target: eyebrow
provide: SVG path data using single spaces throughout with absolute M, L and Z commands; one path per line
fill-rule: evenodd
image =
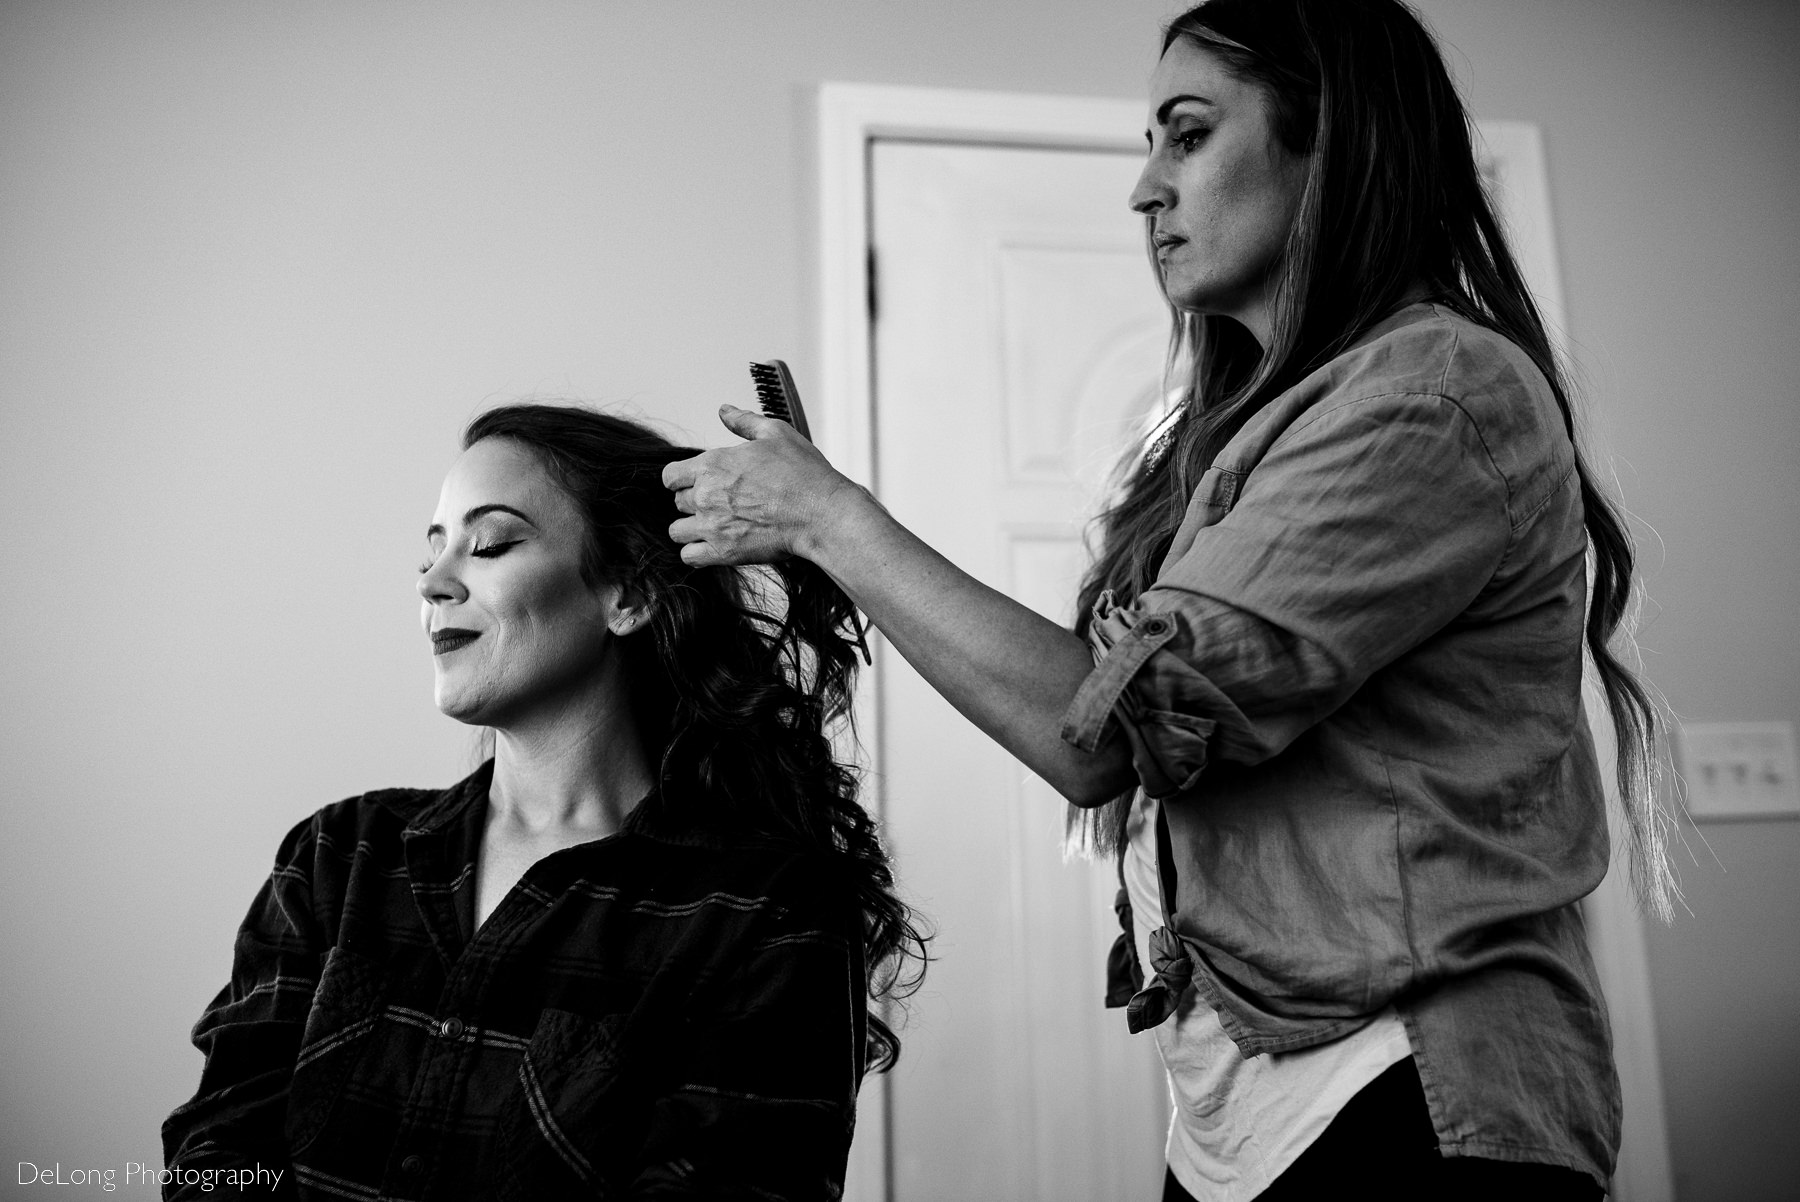
M 517 509 L 504 504 L 493 503 L 472 507 L 462 516 L 462 524 L 466 525 L 489 513 L 500 512 L 510 514 L 537 528 L 536 524 L 529 516 Z M 427 538 L 447 533 L 442 525 L 433 523 L 426 531 Z
M 1159 127 L 1167 124 L 1172 109 L 1177 105 L 1184 102 L 1195 102 L 1216 108 L 1215 102 L 1206 97 L 1195 94 L 1179 94 L 1165 100 L 1156 110 L 1155 119 Z

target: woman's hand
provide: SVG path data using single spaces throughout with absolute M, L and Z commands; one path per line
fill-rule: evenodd
M 697 566 L 771 562 L 790 555 L 808 559 L 824 570 L 931 685 L 986 733 L 1078 805 L 1100 804 L 1136 782 L 1125 740 L 1115 736 L 1095 752 L 1084 752 L 1060 739 L 1061 716 L 1093 667 L 1086 641 L 959 570 L 897 522 L 870 493 L 835 471 L 815 447 L 784 422 L 725 405 L 720 414 L 727 427 L 750 441 L 667 465 L 662 476 L 685 516 L 670 526 L 685 562 Z
M 795 555 L 808 558 L 824 521 L 841 510 L 847 498 L 869 495 L 831 467 L 824 455 L 787 423 L 727 404 L 719 411 L 725 427 L 749 441 L 739 445 L 712 450 L 690 459 L 667 464 L 662 482 L 675 493 L 675 504 L 686 516 L 670 525 L 671 538 L 682 544 L 681 559 L 694 566 L 774 562 Z

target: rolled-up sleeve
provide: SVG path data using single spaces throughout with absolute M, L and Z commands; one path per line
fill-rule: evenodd
M 1159 798 L 1191 788 L 1214 759 L 1252 764 L 1272 756 L 1342 705 L 1369 676 L 1433 635 L 1469 607 L 1503 562 L 1513 530 L 1507 486 L 1470 418 L 1447 397 L 1406 392 L 1339 402 L 1286 430 L 1248 471 L 1235 505 L 1172 552 L 1153 587 L 1124 607 L 1103 596 L 1088 629 L 1097 664 L 1063 716 L 1062 738 L 1091 751 L 1116 720 L 1130 743 L 1137 772 L 1148 794 Z

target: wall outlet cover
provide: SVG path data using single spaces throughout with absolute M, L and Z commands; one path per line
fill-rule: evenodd
M 1686 785 L 1686 804 L 1693 818 L 1755 818 L 1800 816 L 1800 772 L 1797 768 L 1795 727 L 1791 721 L 1683 724 L 1678 731 L 1679 766 Z

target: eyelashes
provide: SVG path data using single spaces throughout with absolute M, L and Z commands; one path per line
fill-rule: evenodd
M 470 554 L 475 557 L 491 559 L 500 557 L 523 540 L 509 540 L 483 546 L 479 546 L 471 549 Z M 417 571 L 422 575 L 433 566 L 435 559 L 429 559 L 419 564 Z

